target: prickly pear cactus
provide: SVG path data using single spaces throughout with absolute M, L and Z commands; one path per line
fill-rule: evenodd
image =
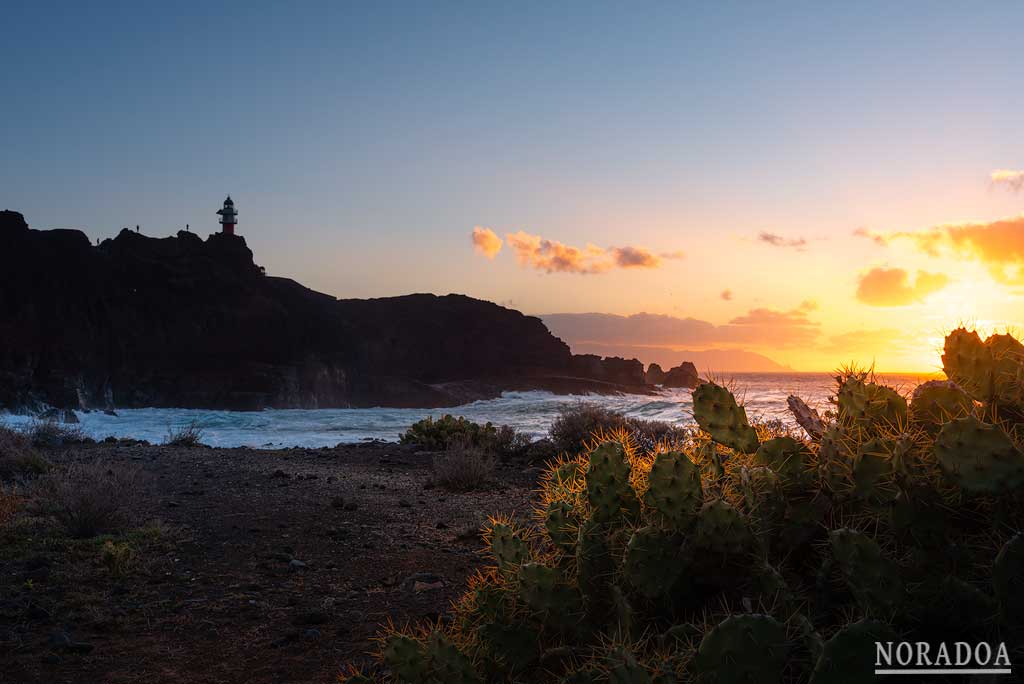
M 589 520 L 581 524 L 579 529 L 576 548 L 577 573 L 580 586 L 589 602 L 599 602 L 606 598 L 605 591 L 614 568 L 606 533 L 602 525 Z
M 979 401 L 989 401 L 992 395 L 994 361 L 991 348 L 985 345 L 975 331 L 970 332 L 960 327 L 945 338 L 944 351 L 942 356 L 943 368 L 948 378 L 964 389 L 970 396 Z
M 574 548 L 578 533 L 573 517 L 574 510 L 572 505 L 564 501 L 553 501 L 548 506 L 545 512 L 544 525 L 549 537 L 553 543 L 564 551 L 568 551 Z
M 743 494 L 745 510 L 750 513 L 769 518 L 774 518 L 784 513 L 786 502 L 778 475 L 771 469 L 763 466 L 754 468 L 740 467 L 740 483 Z
M 883 556 L 877 543 L 860 532 L 845 528 L 832 531 L 829 535 L 833 556 L 847 583 L 858 602 L 865 610 L 876 611 L 882 614 L 890 611 L 902 601 L 904 589 L 897 567 L 888 559 Z
M 680 562 L 680 540 L 676 534 L 651 526 L 635 530 L 626 548 L 623 572 L 627 579 L 638 592 L 649 598 L 655 598 L 666 594 L 678 578 L 683 568 Z
M 612 654 L 612 664 L 608 673 L 608 684 L 652 684 L 652 677 L 645 668 L 638 663 L 634 655 L 622 649 L 617 649 L 616 653 Z
M 876 659 L 876 643 L 894 641 L 898 638 L 888 625 L 875 620 L 862 620 L 848 625 L 837 632 L 824 644 L 821 655 L 816 663 L 811 679 L 811 684 L 871 684 L 878 681 L 878 677 L 874 674 Z
M 715 442 L 744 453 L 754 453 L 759 445 L 756 431 L 749 424 L 744 408 L 738 405 L 732 393 L 725 388 L 710 382 L 702 384 L 693 391 L 693 407 L 694 417 L 699 426 L 709 434 Z
M 970 415 L 974 407 L 974 402 L 963 389 L 953 381 L 932 380 L 915 387 L 909 409 L 909 419 L 911 423 L 919 425 L 934 436 L 946 422 Z
M 703 500 L 703 493 L 699 468 L 683 453 L 674 451 L 657 454 L 648 477 L 649 487 L 644 496 L 645 502 L 666 517 L 677 529 L 681 528 L 692 519 Z
M 526 669 L 536 661 L 539 655 L 538 648 L 540 633 L 525 623 L 490 622 L 484 624 L 479 630 L 480 635 L 493 657 L 502 665 L 512 671 L 517 672 Z
M 512 569 L 529 560 L 530 554 L 526 542 L 516 534 L 512 527 L 503 523 L 493 523 L 488 536 L 490 552 L 497 562 L 499 569 L 504 570 Z
M 995 561 L 993 569 L 993 580 L 995 591 L 1003 617 L 1008 623 L 1016 625 L 1024 624 L 1024 535 L 1018 533 L 1002 547 Z
M 892 498 L 880 489 L 881 482 L 893 473 L 892 454 L 896 446 L 892 441 L 875 438 L 860 444 L 855 455 L 853 463 L 853 472 L 856 494 L 863 497 L 879 499 Z M 896 495 L 894 490 L 891 495 Z
M 718 451 L 717 444 L 713 441 L 708 441 L 698 448 L 697 459 L 701 466 L 703 476 L 708 479 L 713 481 L 718 479 L 724 477 L 726 472 L 722 460 L 721 456 Z
M 743 515 L 727 502 L 722 500 L 715 500 L 705 504 L 700 511 L 692 540 L 699 548 L 723 554 L 740 554 L 753 551 L 751 544 L 752 536 Z
M 983 423 L 972 416 L 951 421 L 943 426 L 935 441 L 935 454 L 941 468 L 950 479 L 969 493 L 995 493 L 1008 491 L 1024 485 L 1024 456 L 1008 435 L 999 427 Z
M 618 517 L 624 513 L 634 515 L 639 511 L 639 503 L 630 481 L 631 466 L 626 458 L 623 446 L 614 440 L 597 446 L 590 454 L 590 460 L 586 472 L 586 484 L 587 498 L 592 508 L 592 518 L 598 522 L 608 522 Z
M 781 680 L 789 652 L 785 627 L 771 616 L 758 614 L 730 616 L 707 633 L 701 642 L 695 658 L 698 680 L 703 684 L 729 684 L 741 682 L 752 684 L 778 684 Z
M 997 334 L 989 337 L 984 344 L 990 350 L 993 359 L 992 376 L 992 393 L 995 401 L 1001 404 L 1020 405 L 1024 395 L 1024 346 L 1009 334 Z
M 398 682 L 410 684 L 418 684 L 426 680 L 430 670 L 426 649 L 422 643 L 409 637 L 399 634 L 394 634 L 387 639 L 382 650 L 383 662 L 391 671 Z
M 550 568 L 537 563 L 527 563 L 520 568 L 519 579 L 520 599 L 535 612 L 542 614 L 546 621 L 558 626 L 568 626 L 578 621 L 582 611 L 582 598 L 576 588 L 567 582 L 562 572 L 556 568 Z
M 472 661 L 455 646 L 448 637 L 438 631 L 434 631 L 427 640 L 426 651 L 434 681 L 456 684 L 478 684 L 481 680 L 473 666 Z
M 832 490 L 840 488 L 847 472 L 847 467 L 852 461 L 855 452 L 851 448 L 851 438 L 848 429 L 834 424 L 824 432 L 820 440 L 818 449 L 819 475 L 822 481 Z
M 808 448 L 801 442 L 790 437 L 777 437 L 762 443 L 755 454 L 754 461 L 757 465 L 767 467 L 776 473 L 784 486 L 803 486 L 814 474 L 809 462 L 812 455 Z
M 907 401 L 891 388 L 873 383 L 866 383 L 858 377 L 850 377 L 843 381 L 837 394 L 839 421 L 845 425 L 856 425 L 866 428 L 893 426 L 901 426 L 907 423 Z

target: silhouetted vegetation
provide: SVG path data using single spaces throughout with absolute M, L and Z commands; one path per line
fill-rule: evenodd
M 484 449 L 467 442 L 454 442 L 443 452 L 433 456 L 434 483 L 445 489 L 453 491 L 466 491 L 483 488 L 492 484 L 496 463 L 496 457 Z
M 61 523 L 69 536 L 77 538 L 93 537 L 101 533 L 116 532 L 125 529 L 131 521 L 133 507 L 139 492 L 137 480 L 139 470 L 121 465 L 109 465 L 98 462 L 86 463 L 74 463 L 57 468 L 35 481 L 35 494 L 42 513 L 51 515 Z
M 164 445 L 184 447 L 194 447 L 201 446 L 204 433 L 195 421 L 177 428 L 169 428 L 164 441 Z

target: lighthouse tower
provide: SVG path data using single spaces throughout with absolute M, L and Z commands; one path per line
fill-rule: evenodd
M 237 214 L 232 200 L 229 195 L 224 202 L 223 208 L 215 212 L 222 217 L 218 221 L 222 226 L 222 234 L 234 235 Z

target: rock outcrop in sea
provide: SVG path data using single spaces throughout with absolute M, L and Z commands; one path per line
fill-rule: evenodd
M 439 407 L 499 396 L 505 390 L 547 389 L 556 392 L 652 392 L 639 361 L 574 354 L 535 317 L 466 296 L 421 294 L 365 300 L 335 298 L 309 289 L 292 280 L 263 274 L 242 236 L 215 233 L 204 240 L 194 233 L 180 232 L 175 237 L 151 238 L 129 230 L 95 245 L 79 230 L 31 230 L 19 212 L 0 211 L 0 408 L 37 412 L 49 408 L 86 410 L 144 406 L 234 409 L 366 407 Z

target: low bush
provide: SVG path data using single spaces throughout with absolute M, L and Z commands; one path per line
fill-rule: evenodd
M 24 428 L 23 432 L 33 445 L 43 447 L 58 447 L 67 444 L 81 443 L 87 440 L 87 436 L 82 428 L 76 424 L 61 423 L 54 420 L 35 420 Z
M 137 562 L 138 552 L 131 543 L 123 541 L 105 540 L 102 546 L 100 560 L 113 576 L 124 577 Z
M 485 488 L 491 483 L 496 465 L 495 457 L 483 449 L 464 441 L 454 443 L 445 451 L 435 456 L 433 460 L 434 480 L 435 484 L 451 491 L 466 491 Z
M 413 424 L 400 438 L 401 444 L 415 444 L 427 450 L 442 451 L 457 442 L 467 442 L 477 447 L 486 442 L 491 442 L 495 439 L 497 431 L 491 423 L 481 425 L 462 417 L 457 417 L 447 414 L 436 420 L 430 416 Z
M 76 538 L 88 538 L 103 533 L 117 532 L 126 528 L 131 521 L 133 511 L 139 492 L 138 469 L 112 464 L 94 463 L 74 463 L 57 471 L 53 471 L 36 481 L 36 495 L 43 512 L 54 516 L 65 528 L 69 536 Z
M 6 425 L 0 425 L 0 478 L 4 479 L 41 474 L 47 470 L 49 464 L 34 448 L 30 439 L 22 432 Z
M 169 446 L 190 447 L 202 446 L 203 431 L 194 420 L 193 421 L 188 424 L 175 428 L 169 427 L 167 435 L 164 440 L 164 444 Z
M 495 427 L 492 423 L 479 424 L 462 417 L 456 417 L 447 414 L 438 419 L 428 417 L 413 424 L 400 438 L 401 444 L 415 444 L 426 450 L 435 451 L 445 451 L 456 445 L 467 445 L 484 451 L 503 461 L 520 457 L 526 452 L 530 445 L 529 437 L 517 432 L 510 426 Z
M 651 421 L 628 417 L 621 413 L 593 403 L 579 402 L 563 407 L 549 429 L 550 440 L 557 452 L 573 455 L 585 450 L 587 444 L 598 434 L 608 434 L 625 429 L 641 447 L 649 449 L 659 442 L 682 443 L 690 435 L 686 428 L 662 421 Z

